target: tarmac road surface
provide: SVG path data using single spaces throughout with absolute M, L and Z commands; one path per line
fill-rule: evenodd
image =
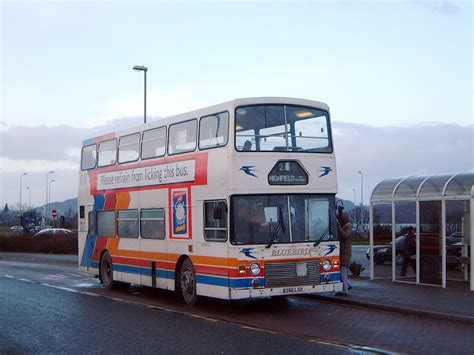
M 203 298 L 198 307 L 189 307 L 178 303 L 171 292 L 136 287 L 126 290 L 110 291 L 105 289 L 91 276 L 78 272 L 76 267 L 46 264 L 0 261 L 0 330 L 0 353 L 19 352 L 121 352 L 165 352 L 280 353 L 359 353 L 382 352 L 425 353 L 471 353 L 474 346 L 474 325 L 426 319 L 363 308 L 291 297 L 283 304 L 268 299 L 233 302 Z

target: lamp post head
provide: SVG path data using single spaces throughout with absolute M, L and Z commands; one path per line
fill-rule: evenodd
M 147 72 L 148 68 L 142 65 L 135 65 L 134 67 L 133 65 L 133 70 L 139 71 L 143 71 Z

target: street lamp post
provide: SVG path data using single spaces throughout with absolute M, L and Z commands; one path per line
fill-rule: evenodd
M 49 214 L 51 213 L 50 209 L 51 199 L 51 184 L 57 180 L 51 179 L 53 180 L 49 181 L 49 185 L 48 194 L 49 192 L 48 201 L 48 217 L 49 219 Z
M 363 173 L 362 171 L 358 171 L 359 175 L 360 173 L 361 179 L 361 198 L 360 205 L 362 208 L 363 204 Z
M 356 192 L 355 188 L 353 188 L 353 192 L 354 196 L 353 200 L 354 208 L 356 205 Z
M 22 173 L 20 176 L 20 198 L 19 215 L 19 225 L 21 225 L 22 209 L 22 177 L 28 174 L 26 173 Z
M 46 188 L 45 207 L 46 207 L 44 215 L 44 228 L 46 228 L 46 226 L 48 215 L 48 185 L 49 175 L 54 173 L 54 171 L 49 171 L 46 175 Z
M 362 231 L 363 229 L 364 216 L 363 205 L 363 173 L 362 171 L 358 171 L 361 177 L 361 192 L 360 209 L 360 227 Z
M 28 209 L 31 209 L 31 191 L 30 187 L 26 187 L 27 191 L 28 189 L 29 194 L 29 198 Z
M 133 70 L 139 71 L 143 71 L 144 73 L 144 123 L 146 123 L 146 100 L 147 96 L 146 92 L 147 88 L 147 72 L 148 68 L 142 65 L 135 65 L 134 67 L 133 65 Z

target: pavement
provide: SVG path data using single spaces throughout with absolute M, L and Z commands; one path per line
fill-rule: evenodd
M 304 297 L 326 302 L 342 304 L 379 310 L 438 320 L 460 322 L 474 325 L 474 291 L 469 291 L 469 283 L 460 282 L 454 287 L 445 288 L 404 283 L 394 283 L 390 280 L 371 280 L 366 277 L 350 278 L 352 288 L 347 296 L 336 296 L 332 293 L 313 295 L 305 295 Z M 56 264 L 68 266 L 78 266 L 77 256 L 70 255 L 37 254 L 17 253 L 0 253 L 0 260 Z

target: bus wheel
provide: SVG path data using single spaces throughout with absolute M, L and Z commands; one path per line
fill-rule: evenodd
M 192 263 L 190 259 L 185 259 L 182 264 L 180 269 L 179 278 L 178 282 L 180 295 L 183 300 L 187 304 L 191 306 L 195 305 L 197 300 L 196 281 L 196 277 L 194 268 Z
M 100 278 L 103 285 L 108 289 L 112 289 L 115 285 L 115 283 L 113 279 L 113 266 L 111 257 L 109 253 L 105 252 L 102 256 L 100 266 Z

